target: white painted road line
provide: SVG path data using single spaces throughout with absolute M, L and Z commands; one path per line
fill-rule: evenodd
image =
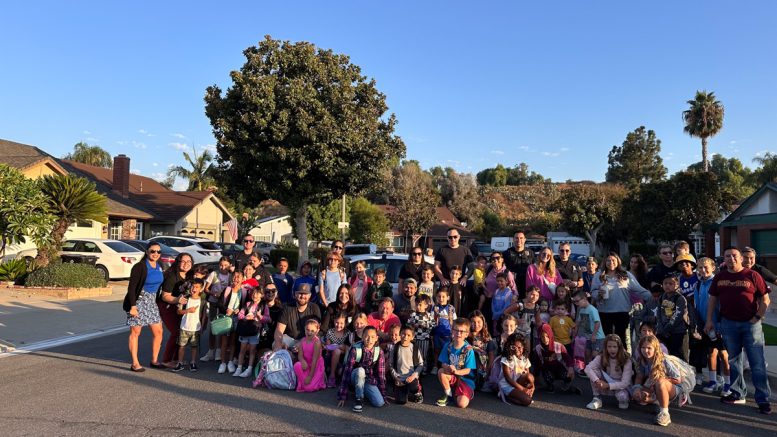
M 124 331 L 128 331 L 128 327 L 124 324 L 107 328 L 94 332 L 48 340 L 30 344 L 4 353 L 0 353 L 0 359 L 29 353 L 78 342 L 109 335 Z

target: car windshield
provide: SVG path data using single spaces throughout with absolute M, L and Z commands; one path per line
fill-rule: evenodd
M 218 245 L 213 242 L 209 241 L 199 241 L 195 243 L 200 246 L 202 248 L 206 250 L 215 250 L 220 252 L 221 250 Z
M 396 259 L 369 259 L 364 261 L 366 265 L 367 274 L 371 277 L 374 277 L 374 271 L 378 268 L 382 268 L 386 270 L 386 281 L 390 283 L 398 283 L 399 279 L 398 276 L 403 266 L 408 260 Z M 355 272 L 355 268 L 351 270 Z
M 127 244 L 123 242 L 115 241 L 111 241 L 109 242 L 104 242 L 104 244 L 113 250 L 118 253 L 122 253 L 139 252 L 140 250 Z

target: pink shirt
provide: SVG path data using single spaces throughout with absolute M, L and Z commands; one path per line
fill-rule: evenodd
M 538 273 L 536 264 L 533 264 L 528 267 L 526 275 L 526 289 L 528 290 L 530 286 L 535 285 L 540 288 L 540 297 L 550 302 L 555 298 L 555 287 L 563 283 L 561 276 L 557 268 L 555 272 L 555 277 L 542 276 Z

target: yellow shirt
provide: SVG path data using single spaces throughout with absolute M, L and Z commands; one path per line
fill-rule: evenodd
M 476 289 L 484 284 L 485 276 L 485 271 L 480 269 L 476 268 L 473 273 L 473 284 L 475 289 Z
M 550 320 L 550 324 L 556 341 L 564 345 L 572 344 L 571 336 L 572 331 L 575 327 L 574 321 L 568 316 L 561 316 L 555 315 Z

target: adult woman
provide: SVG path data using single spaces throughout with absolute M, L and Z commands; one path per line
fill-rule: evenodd
M 143 326 L 149 326 L 153 335 L 152 346 L 152 358 L 149 365 L 153 368 L 160 368 L 165 367 L 157 362 L 163 335 L 161 320 L 158 307 L 155 303 L 157 293 L 163 281 L 163 271 L 158 261 L 161 255 L 161 248 L 159 244 L 151 243 L 147 248 L 145 255 L 132 268 L 127 293 L 124 300 L 123 307 L 127 314 L 127 325 L 130 326 L 129 347 L 132 363 L 130 370 L 141 373 L 145 370 L 139 363 L 137 354 L 138 350 L 138 340 Z
M 271 321 L 263 332 L 267 331 L 265 336 L 264 332 L 260 337 L 259 345 L 257 347 L 260 356 L 266 350 L 271 350 L 274 338 L 273 337 L 278 321 L 282 315 L 284 306 L 279 298 L 277 289 L 271 284 L 268 285 L 265 289 L 264 299 L 269 309 Z
M 399 273 L 399 279 L 398 290 L 404 290 L 404 281 L 408 279 L 414 279 L 417 283 L 421 281 L 421 272 L 424 266 L 428 265 L 434 267 L 425 261 L 423 255 L 423 249 L 417 246 L 412 248 L 408 256 L 408 260 L 402 267 Z
M 536 262 L 527 268 L 526 281 L 526 289 L 532 286 L 537 286 L 540 290 L 540 297 L 550 302 L 555 298 L 555 287 L 563 283 L 563 281 L 560 274 L 556 268 L 552 250 L 548 247 L 544 247 L 540 251 Z
M 600 273 L 595 276 L 591 288 L 591 296 L 599 312 L 603 329 L 605 336 L 615 332 L 621 339 L 622 343 L 626 345 L 626 330 L 629 325 L 629 311 L 631 310 L 633 298 L 641 298 L 646 302 L 652 297 L 649 291 L 640 285 L 634 276 L 621 266 L 621 260 L 617 253 L 610 252 L 605 259 Z
M 486 326 L 492 326 L 492 315 L 491 304 L 494 294 L 498 287 L 496 281 L 496 276 L 501 273 L 505 273 L 507 276 L 508 287 L 517 293 L 517 290 L 513 273 L 506 268 L 503 257 L 501 252 L 494 251 L 491 255 L 490 259 L 491 265 L 487 269 L 487 273 L 484 282 L 483 294 L 479 297 L 478 310 L 482 312 L 486 320 Z
M 650 288 L 650 281 L 647 277 L 648 271 L 648 266 L 646 261 L 641 254 L 636 253 L 631 255 L 629 267 L 629 271 L 637 280 L 642 287 L 648 289 Z
M 339 268 L 343 258 L 337 253 L 331 251 L 326 258 L 326 267 L 321 272 L 319 276 L 319 287 L 318 292 L 321 305 L 325 307 L 336 300 L 339 287 L 346 282 L 346 278 L 345 273 Z
M 335 314 L 341 313 L 346 315 L 346 325 L 350 324 L 357 310 L 357 307 L 351 287 L 347 284 L 341 284 L 337 291 L 337 299 L 329 304 L 326 309 L 323 318 L 323 322 L 321 326 L 321 330 L 324 334 L 332 327 L 330 323 L 333 323 Z
M 163 361 L 166 366 L 172 367 L 175 363 L 178 348 L 177 343 L 182 315 L 177 315 L 177 305 L 186 305 L 188 293 L 192 276 L 193 258 L 187 253 L 180 253 L 175 259 L 171 266 L 165 273 L 161 288 L 162 292 L 158 302 L 159 311 L 163 324 L 170 334 L 163 353 Z

